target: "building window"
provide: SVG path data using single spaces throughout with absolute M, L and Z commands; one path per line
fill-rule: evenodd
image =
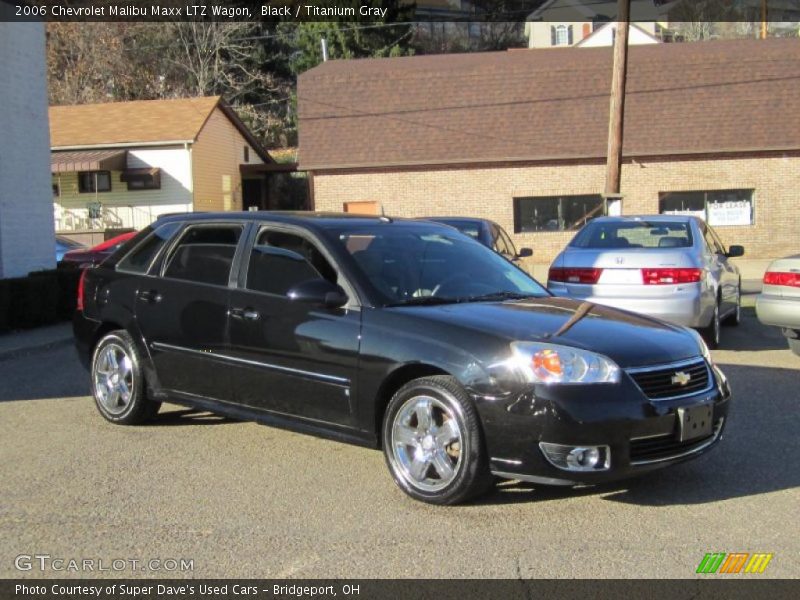
M 79 193 L 85 193 L 106 192 L 111 191 L 111 177 L 109 171 L 86 171 L 78 173 Z
M 123 172 L 120 176 L 120 180 L 126 183 L 128 191 L 151 190 L 156 190 L 161 189 L 160 172 L 160 168 L 144 168 L 140 169 L 130 169 Z
M 247 163 L 249 162 L 249 150 L 250 152 L 249 146 L 245 145 L 243 149 L 243 152 L 244 162 Z
M 52 184 L 52 193 L 54 198 L 56 198 L 60 197 L 60 192 L 59 185 L 57 184 Z
M 750 189 L 727 190 L 676 192 L 663 192 L 659 194 L 659 213 L 667 214 L 693 215 L 704 219 L 710 226 L 753 225 L 753 204 L 754 190 Z
M 585 195 L 514 198 L 514 228 L 516 233 L 523 232 L 550 231 L 566 231 L 579 229 L 587 222 L 593 218 L 607 214 L 606 204 L 600 194 Z
M 564 25 L 559 25 L 557 26 L 551 26 L 551 45 L 556 46 L 563 46 L 572 45 L 573 41 L 573 29 L 572 25 L 568 26 Z

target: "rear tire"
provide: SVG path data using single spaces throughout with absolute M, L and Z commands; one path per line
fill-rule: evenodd
M 96 346 L 92 357 L 91 370 L 92 392 L 97 409 L 104 418 L 113 423 L 131 425 L 143 423 L 153 417 L 159 410 L 161 403 L 151 401 L 147 398 L 145 381 L 141 365 L 141 358 L 132 337 L 124 329 L 107 333 Z
M 736 307 L 735 310 L 732 314 L 728 316 L 725 322 L 725 325 L 732 326 L 738 326 L 741 322 L 741 281 L 738 288 L 737 293 Z
M 434 376 L 413 380 L 396 392 L 387 408 L 383 423 L 382 433 L 383 449 L 387 465 L 397 485 L 407 494 L 417 500 L 431 504 L 450 505 L 467 501 L 487 491 L 493 484 L 485 449 L 479 418 L 470 398 L 454 378 L 447 376 Z
M 706 327 L 702 328 L 700 332 L 706 342 L 707 346 L 711 349 L 718 349 L 720 342 L 720 332 L 721 328 L 719 300 L 716 301 L 713 314 L 710 324 Z

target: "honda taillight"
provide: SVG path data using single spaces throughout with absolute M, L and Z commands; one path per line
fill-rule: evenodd
M 800 273 L 796 272 L 768 272 L 764 274 L 763 283 L 769 285 L 773 285 L 793 287 L 800 287 Z
M 642 278 L 645 285 L 681 284 L 688 283 L 693 283 L 701 281 L 703 276 L 703 269 L 697 268 L 651 268 L 649 269 L 642 269 Z
M 554 267 L 549 270 L 548 278 L 550 281 L 570 283 L 592 284 L 596 284 L 602 273 L 603 269 L 597 268 L 558 268 Z
M 84 298 L 85 282 L 87 271 L 85 268 L 81 273 L 79 280 L 77 292 L 76 309 L 78 311 L 84 311 Z

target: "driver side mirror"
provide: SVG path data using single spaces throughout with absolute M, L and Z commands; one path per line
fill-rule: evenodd
M 745 251 L 743 246 L 739 245 L 731 245 L 728 249 L 726 256 L 730 258 L 739 257 L 743 256 Z
M 519 249 L 517 256 L 517 258 L 525 258 L 533 256 L 533 252 L 532 248 L 524 247 Z
M 291 301 L 323 306 L 327 308 L 338 308 L 343 306 L 349 301 L 348 297 L 342 288 L 338 285 L 324 279 L 312 279 L 300 283 L 294 286 L 287 292 L 287 296 Z

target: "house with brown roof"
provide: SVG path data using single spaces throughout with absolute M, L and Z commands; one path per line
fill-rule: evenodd
M 766 258 L 796 252 L 800 210 L 800 39 L 748 40 L 643 45 L 630 48 L 625 117 L 621 201 L 608 202 L 603 198 L 612 58 L 612 48 L 556 49 L 342 61 L 329 61 L 299 76 L 299 167 L 310 172 L 316 210 L 377 210 L 389 215 L 414 217 L 446 214 L 490 218 L 512 233 L 518 246 L 532 246 L 537 263 L 549 262 L 590 216 L 603 213 L 642 214 L 681 212 L 704 215 L 727 243 L 744 244 L 749 258 Z
M 218 97 L 207 97 L 50 107 L 51 170 L 56 230 L 91 242 L 109 230 L 139 229 L 148 225 L 163 213 L 191 211 L 238 210 L 251 205 L 260 206 L 266 193 L 265 174 L 275 163 L 231 108 Z

